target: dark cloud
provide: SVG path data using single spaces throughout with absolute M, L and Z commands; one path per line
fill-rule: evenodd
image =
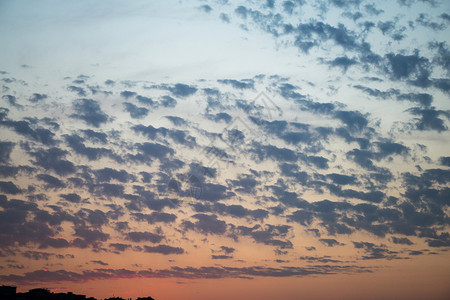
M 229 198 L 235 195 L 235 193 L 226 191 L 228 190 L 227 186 L 218 184 L 209 183 L 206 183 L 202 184 L 202 191 L 199 199 L 214 202 L 220 200 Z
M 90 140 L 91 142 L 98 143 L 106 144 L 107 142 L 107 136 L 105 133 L 101 132 L 97 132 L 90 129 L 86 129 L 88 130 L 83 130 L 81 131 L 84 135 L 86 139 Z
M 235 248 L 225 246 L 221 246 L 220 248 L 220 252 L 224 252 L 226 254 L 230 254 L 235 252 Z
M 273 225 L 267 224 L 263 227 L 259 225 L 255 225 L 254 227 L 238 226 L 237 229 L 238 234 L 244 236 L 249 236 L 253 238 L 255 242 L 278 247 L 281 249 L 289 249 L 293 248 L 292 242 L 286 239 L 287 235 L 292 227 L 288 225 Z
M 73 134 L 74 135 L 65 135 L 64 138 L 67 143 L 72 150 L 76 153 L 85 156 L 90 160 L 97 160 L 103 157 L 107 156 L 115 158 L 117 158 L 110 149 L 102 148 L 89 147 L 85 146 L 84 141 L 84 139 L 77 135 Z
M 168 88 L 171 93 L 175 96 L 180 97 L 186 97 L 194 94 L 197 90 L 197 88 L 195 87 L 184 84 L 178 83 L 173 86 Z
M 138 243 L 143 241 L 147 241 L 153 243 L 159 243 L 164 237 L 161 235 L 149 232 L 129 232 L 127 233 L 126 234 L 126 238 L 131 241 L 134 242 Z
M 248 18 L 247 17 L 247 15 L 248 11 L 246 7 L 242 6 L 238 6 L 235 10 L 235 14 L 244 19 Z
M 418 19 L 417 17 L 416 22 L 422 26 L 429 28 L 433 30 L 438 31 L 443 30 L 447 28 L 446 24 L 442 23 L 438 23 L 431 21 L 429 16 L 428 15 L 424 13 L 420 13 Z
M 429 130 L 435 130 L 439 132 L 445 131 L 449 128 L 445 124 L 444 120 L 438 117 L 442 116 L 446 117 L 448 121 L 450 118 L 450 111 L 437 110 L 433 107 L 428 108 L 424 109 L 418 107 L 414 107 L 406 110 L 413 115 L 421 116 L 420 118 L 416 118 L 415 127 L 418 130 L 424 131 Z
M 152 269 L 135 271 L 124 269 L 104 269 L 86 270 L 79 273 L 70 271 L 60 270 L 51 271 L 41 270 L 26 272 L 22 275 L 1 275 L 0 279 L 4 282 L 19 284 L 44 283 L 47 282 L 82 282 L 101 279 L 106 280 L 125 278 L 174 278 L 197 279 L 211 279 L 234 278 L 249 279 L 257 277 L 277 277 L 275 278 L 312 276 L 341 273 L 357 273 L 372 272 L 370 268 L 351 265 L 322 265 L 318 266 L 298 267 L 283 267 L 279 268 L 258 266 L 240 267 L 212 266 L 193 268 L 195 267 L 173 267 L 169 269 L 151 270 Z M 155 252 L 165 254 L 180 254 L 183 249 L 162 245 L 166 247 L 155 247 L 143 248 L 151 253 Z
M 251 79 L 245 79 L 240 81 L 231 79 L 224 79 L 222 80 L 216 80 L 220 83 L 230 85 L 234 88 L 239 89 L 253 89 L 254 87 L 254 81 Z
M 412 243 L 408 238 L 404 237 L 392 237 L 392 242 L 395 244 L 409 245 L 413 245 L 413 241 Z
M 80 97 L 85 97 L 87 96 L 86 92 L 83 88 L 75 86 L 69 86 L 68 85 L 67 90 L 75 93 Z
M 110 243 L 109 246 L 114 249 L 114 251 L 122 252 L 126 250 L 127 249 L 131 248 L 131 245 L 127 244 L 117 243 Z
M 417 86 L 423 87 L 427 87 L 430 83 L 428 78 L 430 71 L 430 64 L 429 60 L 425 57 L 419 56 L 419 52 L 415 50 L 415 53 L 411 55 L 408 55 L 389 53 L 386 56 L 387 62 L 387 66 L 386 70 L 394 80 L 406 79 L 410 79 L 410 83 Z
M 430 106 L 433 100 L 433 96 L 429 94 L 423 93 L 410 93 L 408 94 L 401 94 L 397 95 L 397 99 L 400 100 L 406 100 L 412 102 L 417 103 L 421 105 L 426 107 Z
M 120 94 L 120 96 L 126 99 L 132 98 L 138 95 L 136 94 L 138 93 L 134 92 L 125 90 L 126 91 L 122 91 Z
M 177 101 L 173 98 L 169 96 L 166 95 L 166 96 L 161 97 L 161 102 L 160 102 L 162 106 L 167 107 L 173 108 L 174 107 L 177 105 Z
M 9 95 L 3 95 L 2 98 L 3 99 L 8 102 L 9 105 L 13 107 L 20 108 L 18 109 L 23 109 L 23 106 L 17 103 L 17 98 L 15 96 Z
M 358 64 L 358 62 L 354 59 L 350 59 L 346 56 L 341 56 L 343 57 L 338 57 L 333 60 L 325 62 L 332 67 L 338 67 L 342 68 L 342 69 L 345 73 L 350 66 Z
M 46 174 L 38 174 L 36 177 L 37 179 L 43 181 L 45 184 L 46 182 L 46 188 L 49 189 L 58 189 L 66 187 L 66 184 L 59 179 L 53 176 Z
M 230 23 L 230 18 L 228 14 L 222 13 L 220 14 L 220 18 L 223 22 L 227 23 Z
M 328 174 L 327 177 L 329 177 L 333 182 L 334 183 L 340 185 L 345 185 L 354 184 L 356 181 L 356 177 L 354 176 L 349 176 L 340 174 L 332 173 L 333 174 Z
M 57 174 L 62 176 L 70 174 L 75 172 L 75 167 L 73 163 L 69 161 L 64 159 L 68 152 L 55 147 L 47 150 L 41 149 L 34 152 L 28 153 L 35 158 L 34 164 L 48 170 L 54 171 Z
M 293 151 L 289 149 L 285 148 L 279 148 L 275 146 L 271 145 L 263 145 L 254 143 L 254 147 L 251 151 L 255 153 L 256 157 L 260 160 L 262 160 L 270 158 L 274 159 L 275 161 L 286 162 L 290 162 L 297 161 L 297 154 Z
M 187 123 L 183 118 L 175 116 L 168 116 L 164 117 L 167 118 L 172 124 L 176 126 L 180 126 L 184 127 L 187 126 Z
M 316 257 L 308 256 L 302 256 L 301 255 L 300 260 L 305 260 L 309 262 L 310 263 L 317 263 L 315 262 L 322 263 L 342 263 L 342 261 L 333 259 L 329 256 L 325 255 L 327 256 Z
M 12 142 L 0 141 L 0 163 L 4 164 L 8 164 L 10 160 L 10 155 L 13 149 L 14 149 L 15 143 Z
M 17 133 L 24 136 L 32 139 L 46 145 L 51 145 L 55 144 L 54 138 L 55 134 L 49 130 L 44 128 L 38 127 L 36 125 L 36 120 L 31 120 L 31 119 L 27 121 L 23 120 L 22 121 L 2 120 L 0 121 L 0 125 L 8 127 L 13 129 Z
M 440 159 L 439 160 L 441 165 L 450 167 L 450 157 L 440 157 Z
M 96 170 L 94 173 L 96 177 L 99 182 L 109 182 L 112 180 L 116 180 L 122 183 L 125 183 L 131 181 L 129 180 L 134 180 L 134 176 L 133 176 L 124 170 L 120 170 L 120 171 L 110 168 L 104 168 L 102 169 Z
M 136 119 L 140 119 L 148 115 L 149 111 L 147 108 L 143 107 L 139 107 L 133 104 L 133 103 L 126 102 L 122 104 L 124 105 L 125 111 L 129 112 L 131 117 Z
M 215 260 L 220 259 L 231 259 L 234 257 L 231 255 L 211 255 L 211 258 Z
M 351 131 L 359 132 L 363 130 L 368 125 L 368 121 L 367 116 L 363 115 L 361 112 L 357 111 L 336 111 L 335 113 L 335 117 L 343 122 L 349 129 Z
M 196 214 L 191 217 L 196 219 L 195 223 L 187 220 L 183 221 L 182 226 L 185 230 L 193 230 L 201 233 L 206 235 L 211 234 L 215 234 L 222 235 L 226 232 L 227 226 L 226 222 L 218 219 L 216 215 Z
M 183 254 L 185 250 L 179 247 L 173 247 L 168 245 L 148 246 L 144 245 L 144 252 L 151 253 L 159 253 L 165 255 L 178 254 L 176 255 Z
M 328 247 L 333 247 L 339 245 L 345 245 L 339 242 L 334 239 L 319 239 L 320 242 Z
M 37 251 L 26 251 L 21 253 L 22 256 L 30 259 L 37 260 L 47 260 L 55 254 L 45 252 Z
M 101 124 L 106 123 L 110 118 L 102 111 L 98 102 L 94 100 L 90 99 L 78 99 L 73 102 L 73 108 L 75 112 L 74 114 L 70 115 L 72 118 L 79 119 L 85 121 L 89 125 L 91 125 L 98 128 Z
M 67 194 L 60 194 L 60 197 L 69 202 L 75 203 L 79 203 L 81 201 L 81 197 L 78 194 L 74 193 L 71 193 Z
M 237 180 L 229 180 L 229 185 L 230 183 L 234 187 L 237 192 L 243 192 L 248 194 L 253 193 L 255 193 L 255 189 L 256 187 L 259 183 L 255 178 L 255 177 L 249 174 L 243 174 L 239 176 Z
M 29 99 L 30 102 L 35 103 L 40 102 L 48 98 L 48 95 L 44 94 L 34 93 L 33 94 Z
M 398 252 L 388 250 L 386 246 L 384 245 L 376 245 L 372 243 L 366 242 L 353 242 L 355 248 L 357 249 L 361 249 L 364 251 L 365 255 L 362 256 L 363 261 L 364 260 L 379 259 L 387 259 L 389 260 L 394 259 L 398 259 L 399 257 L 397 256 Z
M 178 217 L 174 214 L 159 212 L 153 212 L 150 214 L 135 213 L 131 215 L 137 220 L 140 221 L 145 221 L 151 224 L 162 222 L 163 223 L 170 223 L 174 222 L 177 218 Z
M 253 210 L 245 208 L 241 205 L 228 205 L 220 203 L 208 204 L 196 203 L 191 205 L 195 211 L 200 212 L 212 212 L 216 213 L 220 215 L 227 215 L 240 218 L 249 218 L 257 220 L 262 220 L 268 217 L 269 212 L 263 209 L 257 209 Z
M 83 227 L 76 227 L 75 230 L 74 236 L 80 237 L 75 239 L 70 243 L 75 247 L 81 248 L 85 248 L 91 246 L 94 248 L 98 248 L 101 244 L 101 243 L 106 241 L 109 239 L 110 235 L 106 233 L 104 233 L 100 230 L 96 229 L 91 229 Z
M 14 195 L 19 194 L 22 192 L 21 189 L 16 186 L 13 182 L 9 181 L 8 182 L 4 181 L 0 181 L 0 191 L 6 194 L 10 194 Z
M 97 264 L 102 266 L 106 266 L 109 265 L 109 264 L 100 260 L 91 260 L 92 263 Z
M 160 144 L 156 143 L 146 143 L 140 144 L 136 144 L 136 147 L 139 151 L 141 153 L 133 157 L 130 156 L 130 158 L 143 162 L 150 162 L 154 159 L 157 159 L 162 160 L 168 156 L 172 156 L 174 154 L 174 150 L 170 148 Z
M 208 13 L 212 11 L 212 8 L 208 5 L 203 5 L 199 7 L 199 10 L 204 11 L 202 12 Z

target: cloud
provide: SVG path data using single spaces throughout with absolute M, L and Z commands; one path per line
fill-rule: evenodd
M 267 210 L 261 209 L 257 209 L 253 210 L 245 208 L 241 205 L 228 205 L 220 203 L 208 204 L 196 203 L 191 205 L 196 212 L 212 212 L 216 213 L 220 215 L 228 215 L 233 217 L 244 218 L 249 218 L 257 220 L 262 220 L 268 217 L 269 213 Z
M 285 239 L 285 241 L 279 238 L 285 238 L 292 227 L 288 225 L 273 225 L 267 224 L 263 227 L 257 224 L 253 227 L 239 226 L 237 228 L 237 232 L 239 235 L 252 237 L 257 243 L 262 243 L 268 245 L 279 247 L 281 249 L 290 249 L 294 247 L 291 241 Z
M 423 109 L 418 107 L 414 107 L 406 110 L 413 115 L 421 116 L 420 118 L 416 118 L 415 127 L 418 130 L 422 131 L 431 130 L 435 130 L 439 132 L 445 131 L 449 128 L 445 124 L 444 120 L 438 117 L 445 116 L 449 121 L 450 117 L 450 111 L 436 110 L 433 106 L 427 109 Z
M 211 258 L 215 260 L 222 259 L 231 259 L 234 257 L 231 255 L 211 255 Z
M 92 263 L 97 264 L 102 266 L 106 266 L 109 265 L 109 264 L 100 260 L 91 260 Z
M 71 193 L 67 194 L 60 194 L 60 197 L 69 202 L 75 203 L 79 203 L 81 201 L 81 197 L 78 194 L 74 193 Z
M 129 278 L 174 278 L 197 279 L 213 279 L 234 278 L 249 279 L 257 277 L 277 277 L 275 278 L 314 276 L 341 273 L 360 273 L 373 272 L 370 268 L 360 266 L 348 265 L 323 265 L 319 266 L 299 267 L 283 267 L 279 268 L 258 266 L 240 267 L 214 266 L 192 267 L 173 267 L 169 269 L 161 269 L 157 270 L 147 269 L 135 271 L 124 269 L 104 269 L 84 270 L 79 273 L 70 271 L 62 270 L 49 271 L 43 270 L 38 270 L 26 272 L 22 275 L 0 275 L 0 279 L 5 282 L 20 284 L 45 283 L 48 282 L 84 282 L 92 280 L 99 280 Z
M 104 148 L 87 147 L 84 143 L 84 139 L 74 133 L 73 135 L 65 135 L 64 138 L 67 143 L 72 150 L 76 153 L 82 155 L 86 157 L 90 160 L 97 160 L 103 157 L 107 156 L 118 159 L 117 158 L 110 149 Z
M 149 111 L 147 108 L 143 107 L 139 107 L 130 102 L 126 102 L 122 104 L 124 105 L 125 111 L 129 112 L 131 117 L 136 119 L 140 119 L 143 118 L 148 115 Z
M 419 56 L 419 52 L 415 50 L 415 53 L 411 55 L 407 55 L 390 53 L 386 54 L 387 64 L 388 62 L 386 71 L 391 75 L 392 79 L 396 80 L 413 78 L 417 81 L 410 81 L 415 85 L 424 87 L 428 84 L 429 68 L 430 70 L 429 60 L 425 57 Z
M 178 217 L 174 214 L 159 212 L 152 212 L 151 214 L 133 213 L 132 215 L 136 220 L 141 221 L 145 221 L 151 224 L 158 223 L 156 222 L 170 223 L 174 222 L 177 218 Z
M 164 237 L 158 234 L 153 233 L 149 232 L 129 232 L 125 234 L 128 240 L 138 243 L 144 241 L 148 241 L 154 243 L 159 243 Z
M 23 109 L 23 106 L 17 103 L 17 98 L 15 96 L 9 95 L 3 95 L 2 98 L 3 99 L 7 101 L 10 106 L 15 107 L 19 109 Z
M 341 243 L 334 239 L 319 239 L 320 242 L 328 247 L 333 247 L 339 245 L 345 245 Z
M 78 99 L 73 102 L 73 108 L 75 113 L 70 115 L 70 117 L 77 119 L 83 120 L 86 124 L 91 125 L 95 127 L 99 127 L 104 123 L 108 122 L 109 118 L 107 114 L 102 111 L 98 102 L 92 99 Z
M 230 23 L 230 18 L 228 14 L 222 13 L 220 15 L 220 20 L 221 18 L 222 22 L 226 23 Z
M 47 174 L 38 174 L 36 177 L 37 179 L 42 181 L 46 183 L 46 188 L 49 189 L 58 189 L 66 187 L 65 183 L 62 182 L 62 181 L 55 177 Z
M 74 239 L 71 243 L 74 247 L 83 248 L 85 248 L 91 246 L 94 248 L 96 248 L 100 247 L 101 243 L 106 241 L 110 238 L 110 234 L 104 233 L 100 230 L 96 229 L 91 229 L 84 227 L 75 227 L 75 231 L 74 236 L 78 236 L 79 238 Z
M 55 147 L 46 150 L 40 149 L 34 152 L 28 153 L 35 158 L 34 164 L 43 168 L 47 170 L 55 171 L 54 172 L 59 175 L 64 176 L 75 172 L 75 167 L 73 163 L 69 161 L 64 159 L 68 153 L 68 152 Z
M 0 181 L 0 191 L 7 194 L 11 194 L 14 195 L 22 193 L 21 189 L 16 186 L 13 182 L 9 181 L 8 182 L 4 181 Z
M 193 95 L 197 90 L 197 88 L 195 87 L 184 84 L 178 83 L 173 86 L 168 88 L 168 89 L 174 96 L 181 97 L 187 97 Z
M 212 8 L 208 5 L 203 5 L 199 7 L 199 11 L 200 10 L 206 13 L 210 13 L 212 10 Z
M 178 126 L 182 126 L 186 127 L 187 126 L 187 122 L 183 118 L 175 116 L 165 116 L 173 125 Z
M 4 164 L 8 164 L 10 160 L 10 156 L 13 149 L 14 149 L 15 143 L 12 142 L 0 141 L 0 163 Z
M 110 243 L 109 246 L 114 249 L 114 251 L 122 252 L 126 250 L 127 249 L 131 248 L 131 245 L 127 244 L 117 243 Z
M 348 129 L 353 132 L 359 132 L 366 128 L 368 124 L 367 116 L 363 115 L 361 112 L 357 111 L 336 111 L 335 113 L 335 117 L 340 120 L 346 125 L 347 125 Z
M 98 143 L 105 144 L 107 143 L 107 134 L 106 134 L 102 132 L 97 132 L 90 129 L 85 129 L 87 130 L 81 130 L 85 137 L 87 139 L 94 143 Z
M 386 246 L 384 245 L 376 245 L 372 243 L 366 242 L 353 242 L 355 248 L 360 249 L 362 249 L 366 255 L 363 255 L 362 258 L 363 260 L 380 259 L 386 259 L 390 260 L 393 259 L 399 259 L 398 255 L 397 257 L 398 252 L 388 250 Z
M 33 103 L 41 102 L 42 101 L 48 98 L 48 95 L 44 94 L 37 93 L 33 93 L 31 97 L 28 100 Z
M 354 59 L 350 59 L 346 56 L 341 56 L 343 57 L 338 57 L 331 61 L 327 61 L 326 63 L 332 67 L 338 67 L 342 68 L 342 69 L 345 73 L 350 66 L 358 64 L 358 62 Z
M 225 79 L 221 80 L 217 80 L 218 82 L 223 84 L 230 85 L 234 88 L 237 89 L 253 89 L 254 87 L 254 81 L 251 79 L 245 79 L 240 81 L 232 79 Z
M 31 121 L 24 121 L 0 120 L 0 125 L 12 128 L 15 132 L 26 137 L 28 137 L 45 145 L 51 145 L 55 144 L 54 138 L 55 134 L 48 129 L 42 128 L 35 126 L 35 121 L 29 120 Z
M 227 228 L 227 224 L 223 221 L 218 219 L 216 215 L 196 214 L 191 217 L 197 220 L 195 223 L 187 220 L 183 221 L 182 226 L 185 230 L 193 230 L 201 233 L 206 235 L 211 234 L 216 234 L 221 235 L 225 233 Z
M 440 157 L 439 162 L 440 160 L 441 165 L 450 167 L 450 157 L 446 157 L 442 156 L 444 157 Z
M 412 243 L 408 238 L 404 237 L 392 237 L 392 242 L 395 244 L 409 245 L 413 245 L 413 241 Z
M 179 247 L 174 247 L 166 245 L 161 245 L 163 244 L 156 246 L 148 246 L 144 245 L 144 252 L 151 253 L 159 253 L 165 255 L 178 254 L 176 255 L 183 254 L 185 250 Z
M 169 156 L 171 156 L 174 154 L 174 150 L 166 146 L 156 143 L 139 143 L 135 145 L 137 146 L 136 147 L 140 152 L 140 154 L 136 155 L 130 155 L 128 156 L 130 159 L 142 162 L 150 162 L 154 159 L 153 158 L 157 159 L 162 160 Z
M 112 180 L 116 180 L 122 183 L 125 183 L 134 180 L 134 176 L 133 176 L 124 170 L 123 169 L 119 171 L 111 168 L 102 168 L 104 169 L 99 169 L 94 172 L 95 175 L 99 183 L 100 182 L 109 182 Z
M 126 99 L 132 98 L 137 96 L 137 93 L 135 92 L 130 91 L 126 90 L 120 93 L 120 96 Z
M 173 108 L 177 105 L 177 101 L 173 98 L 169 96 L 166 95 L 166 96 L 161 97 L 161 102 L 160 102 L 162 106 L 167 107 Z
M 315 262 L 322 263 L 340 263 L 343 261 L 332 259 L 331 256 L 326 255 L 326 256 L 317 257 L 309 256 L 302 256 L 298 259 L 307 261 L 310 263 L 317 263 Z

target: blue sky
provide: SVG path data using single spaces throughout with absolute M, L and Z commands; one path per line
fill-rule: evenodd
M 449 200 L 450 164 L 449 142 L 450 101 L 449 3 L 442 1 L 327 1 L 4 1 L 0 2 L 0 84 L 2 88 L 0 118 L 0 223 L 0 282 L 27 287 L 46 285 L 56 290 L 68 288 L 101 298 L 113 289 L 116 295 L 137 297 L 147 293 L 162 299 L 211 298 L 210 278 L 223 283 L 220 293 L 224 299 L 250 286 L 243 278 L 256 280 L 251 290 L 262 297 L 281 295 L 286 299 L 296 299 L 302 293 L 297 286 L 308 285 L 318 298 L 361 297 L 372 281 L 386 287 L 374 290 L 372 298 L 391 297 L 398 299 L 419 299 L 431 294 L 437 299 L 445 299 L 448 295 Z M 349 295 L 352 280 L 359 280 L 361 288 Z M 280 282 L 267 283 L 266 278 L 279 278 Z M 431 288 L 422 274 L 435 283 Z

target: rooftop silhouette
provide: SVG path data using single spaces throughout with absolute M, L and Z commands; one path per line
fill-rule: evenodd
M 23 293 L 17 293 L 17 288 L 12 286 L 0 286 L 0 299 L 3 300 L 98 300 L 92 297 L 88 297 L 85 295 L 78 295 L 71 292 L 63 293 L 54 293 L 47 289 L 43 288 L 38 288 L 32 289 L 27 292 Z M 103 300 L 133 300 L 130 298 L 110 297 Z M 154 298 L 150 297 L 140 297 L 135 300 L 155 300 Z

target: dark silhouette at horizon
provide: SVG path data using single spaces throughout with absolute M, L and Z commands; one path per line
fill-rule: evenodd
M 17 288 L 14 286 L 0 286 L 0 299 L 3 300 L 98 300 L 93 297 L 88 297 L 85 295 L 78 295 L 71 292 L 61 293 L 54 293 L 47 289 L 43 288 L 39 288 L 31 289 L 27 292 L 23 293 L 17 293 Z M 105 298 L 102 300 L 132 300 L 132 298 L 110 297 L 109 298 Z M 155 300 L 154 298 L 150 297 L 139 297 L 135 300 Z

